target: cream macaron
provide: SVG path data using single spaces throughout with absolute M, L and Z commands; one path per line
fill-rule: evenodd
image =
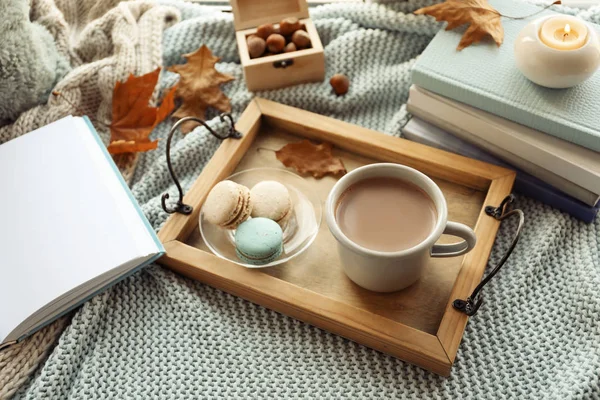
M 248 188 L 227 179 L 216 184 L 212 189 L 208 195 L 203 208 L 203 213 L 208 222 L 226 229 L 236 229 L 239 225 L 250 217 L 252 211 L 253 205 L 250 199 L 251 194 Z
M 261 217 L 270 219 L 276 222 L 281 226 L 284 227 L 292 213 L 293 206 L 290 194 L 287 188 L 281 183 L 274 181 L 262 181 L 257 184 L 251 189 L 250 194 L 253 204 L 252 213 L 252 217 Z

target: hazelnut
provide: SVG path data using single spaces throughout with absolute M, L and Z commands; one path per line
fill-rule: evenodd
M 296 45 L 292 42 L 291 42 L 287 44 L 284 49 L 284 53 L 294 52 L 298 50 L 297 49 Z
M 289 17 L 281 21 L 279 26 L 280 30 L 280 33 L 285 36 L 291 35 L 296 31 L 301 29 L 302 27 L 300 22 L 297 18 L 293 17 Z
M 292 39 L 293 43 L 300 49 L 305 48 L 309 48 L 311 45 L 311 41 L 310 37 L 306 31 L 302 30 L 298 30 L 293 34 Z
M 256 35 L 261 38 L 266 40 L 271 34 L 276 33 L 275 30 L 274 26 L 271 24 L 264 24 L 257 27 Z
M 247 38 L 248 51 L 251 58 L 256 58 L 260 57 L 264 54 L 266 46 L 265 40 L 255 35 L 252 35 Z
M 284 48 L 286 44 L 285 38 L 282 35 L 278 34 L 271 34 L 267 39 L 266 44 L 269 51 L 273 53 L 280 53 Z
M 341 96 L 339 95 L 344 95 L 348 92 L 350 83 L 348 78 L 345 75 L 341 74 L 335 74 L 330 80 L 330 84 L 336 94 L 336 95 Z

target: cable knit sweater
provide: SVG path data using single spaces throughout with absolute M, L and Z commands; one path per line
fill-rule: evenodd
M 0 36 L 2 40 L 0 55 L 0 126 L 10 123 L 22 112 L 45 100 L 48 96 L 51 89 L 57 82 L 68 71 L 69 65 L 63 54 L 58 49 L 50 32 L 40 24 L 29 20 L 27 0 L 11 1 L 0 2 Z

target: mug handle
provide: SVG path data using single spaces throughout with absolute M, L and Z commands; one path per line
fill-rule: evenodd
M 446 234 L 459 237 L 464 240 L 460 242 L 451 244 L 435 244 L 431 250 L 431 257 L 452 257 L 461 255 L 469 252 L 476 246 L 476 236 L 473 230 L 469 227 L 461 223 L 448 221 L 443 233 Z

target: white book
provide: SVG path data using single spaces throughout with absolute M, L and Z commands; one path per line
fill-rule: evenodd
M 408 111 L 424 120 L 436 125 L 477 146 L 589 205 L 596 205 L 600 196 L 600 154 L 549 135 L 534 130 L 463 104 L 432 93 L 413 85 L 410 90 L 407 106 Z
M 0 146 L 0 296 L 0 348 L 19 341 L 85 301 L 100 291 L 161 256 L 164 249 L 136 202 L 111 158 L 87 118 L 68 117 L 8 142 Z
M 436 105 L 436 114 L 443 118 L 488 142 L 547 170 L 593 192 L 600 193 L 600 153 L 513 122 L 497 116 L 435 94 L 413 85 L 410 92 L 410 96 L 414 102 L 423 105 Z

